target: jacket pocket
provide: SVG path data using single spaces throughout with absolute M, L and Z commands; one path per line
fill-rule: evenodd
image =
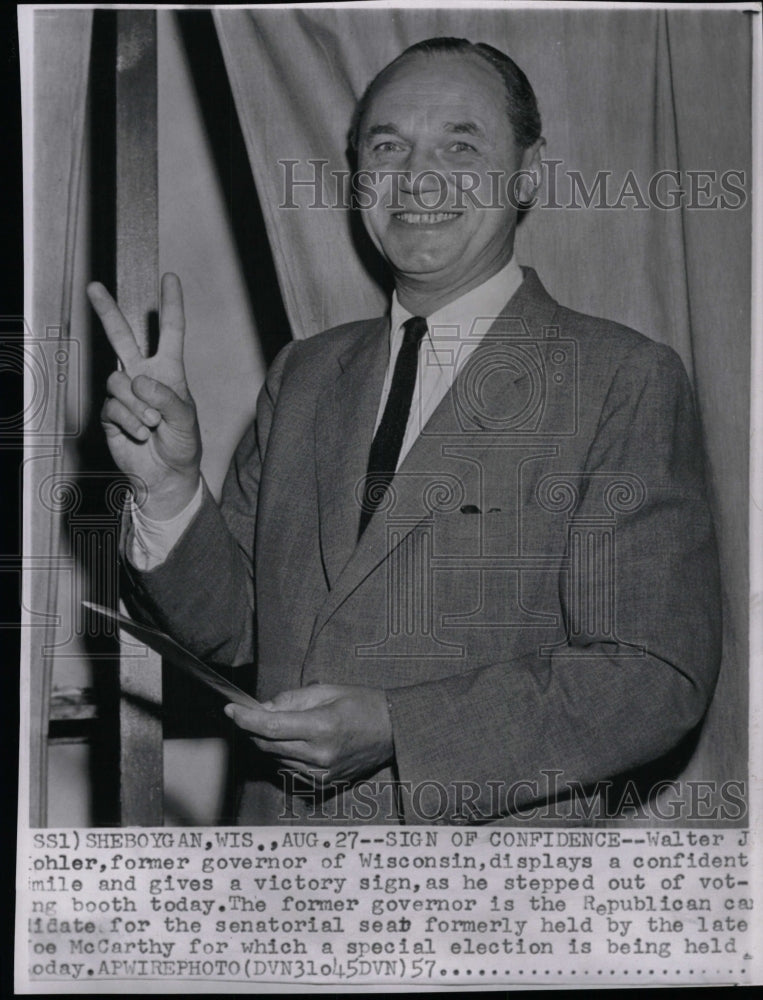
M 431 531 L 433 557 L 463 557 L 469 560 L 484 558 L 508 557 L 517 554 L 517 513 L 497 510 L 464 513 L 459 511 L 434 514 L 429 526 L 422 529 Z

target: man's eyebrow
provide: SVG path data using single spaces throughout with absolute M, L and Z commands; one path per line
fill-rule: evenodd
M 393 123 L 384 123 L 370 126 L 364 133 L 369 137 L 381 134 L 387 134 L 400 135 L 399 129 Z
M 445 121 L 442 126 L 444 131 L 453 134 L 465 134 L 482 137 L 485 137 L 485 133 L 482 127 L 473 121 L 459 121 L 455 122 Z M 389 122 L 374 124 L 365 130 L 365 138 L 370 138 L 380 134 L 401 136 L 401 132 L 395 124 Z
M 445 131 L 460 134 L 466 134 L 480 136 L 484 136 L 484 132 L 482 128 L 474 122 L 468 121 L 462 121 L 458 122 L 445 122 L 443 126 Z

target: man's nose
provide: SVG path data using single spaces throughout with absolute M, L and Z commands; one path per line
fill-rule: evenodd
M 423 143 L 414 143 L 409 150 L 406 165 L 407 169 L 413 173 L 422 173 L 434 169 L 436 165 L 436 152 Z
M 409 152 L 405 166 L 405 174 L 401 182 L 401 192 L 421 203 L 421 207 L 428 208 L 442 200 L 447 194 L 449 187 L 448 178 L 439 161 L 436 151 L 423 146 L 414 146 Z

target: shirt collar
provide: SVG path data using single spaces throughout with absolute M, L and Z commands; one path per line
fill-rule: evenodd
M 497 317 L 523 281 L 523 275 L 520 267 L 513 256 L 501 270 L 481 284 L 426 317 L 428 326 L 428 336 L 434 347 L 439 341 L 448 342 L 452 348 L 453 339 L 466 340 L 476 317 Z M 402 337 L 401 329 L 404 322 L 413 315 L 401 305 L 395 291 L 392 296 L 390 314 L 390 352 L 395 351 Z

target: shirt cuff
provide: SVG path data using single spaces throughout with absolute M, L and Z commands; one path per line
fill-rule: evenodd
M 129 554 L 130 561 L 137 570 L 145 572 L 155 568 L 163 563 L 188 527 L 201 506 L 203 497 L 203 481 L 200 479 L 196 493 L 186 507 L 171 519 L 160 521 L 146 517 L 135 505 L 132 510 L 132 522 L 126 550 Z

